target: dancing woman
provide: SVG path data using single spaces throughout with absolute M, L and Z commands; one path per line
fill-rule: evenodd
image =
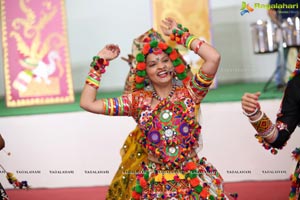
M 198 54 L 204 61 L 199 71 L 191 78 L 187 74 L 187 67 L 178 51 L 157 39 L 154 34 L 144 40 L 143 48 L 136 56 L 136 64 L 134 91 L 116 98 L 96 99 L 96 94 L 100 84 L 100 80 L 108 64 L 119 55 L 121 49 L 116 45 L 110 44 L 103 48 L 93 60 L 81 97 L 80 106 L 89 112 L 114 116 L 133 116 L 141 132 L 138 141 L 147 153 L 145 158 L 139 165 L 139 170 L 133 177 L 134 184 L 131 194 L 131 199 L 184 199 L 193 197 L 201 199 L 226 199 L 222 186 L 222 178 L 214 167 L 206 162 L 206 158 L 199 158 L 196 151 L 199 146 L 198 140 L 201 133 L 201 127 L 197 120 L 197 108 L 207 93 L 219 66 L 220 55 L 213 47 L 191 34 L 188 29 L 177 23 L 174 19 L 166 18 L 162 23 L 161 27 L 164 34 L 173 40 Z M 150 87 L 146 87 L 149 83 Z

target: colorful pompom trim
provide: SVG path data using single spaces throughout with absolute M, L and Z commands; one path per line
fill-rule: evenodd
M 105 60 L 107 59 L 100 58 L 99 56 L 95 56 L 94 55 L 93 60 L 90 65 L 92 68 L 100 74 L 103 74 L 105 71 L 105 67 L 109 65 L 109 61 Z
M 265 141 L 263 137 L 262 137 L 257 134 L 255 134 L 255 138 L 257 139 L 259 143 L 261 143 L 263 147 L 267 150 L 271 150 L 269 151 L 274 155 L 276 155 L 278 153 L 278 149 L 271 146 L 270 145 L 270 144 Z
M 11 185 L 13 185 L 14 188 L 23 189 L 29 189 L 29 185 L 28 185 L 27 181 L 20 181 L 22 182 L 18 181 L 18 180 L 14 175 L 13 173 L 9 172 L 7 172 L 6 177 L 8 181 Z
M 291 182 L 291 187 L 289 196 L 289 200 L 294 200 L 298 199 L 299 197 L 297 198 L 297 191 L 299 191 L 300 187 L 300 148 L 296 148 L 292 153 L 292 157 L 298 162 L 295 169 L 294 173 L 292 174 L 290 178 Z
M 293 159 L 294 159 L 299 162 L 300 160 L 300 148 L 296 148 L 292 153 L 292 155 Z

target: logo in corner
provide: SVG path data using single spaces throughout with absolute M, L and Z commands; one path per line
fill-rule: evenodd
M 243 1 L 242 4 L 240 11 L 241 10 L 240 12 L 241 16 L 242 16 L 247 13 L 253 12 L 254 10 L 250 5 Z

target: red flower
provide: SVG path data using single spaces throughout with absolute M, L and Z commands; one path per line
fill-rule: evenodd
M 198 186 L 200 183 L 200 181 L 198 177 L 196 177 L 190 180 L 190 182 L 191 186 L 194 187 Z
M 136 76 L 135 77 L 135 82 L 138 83 L 142 83 L 144 81 L 144 77 Z
M 176 175 L 175 174 L 174 179 L 177 183 L 178 182 L 180 181 L 179 177 L 180 176 Z
M 172 32 L 172 34 L 170 34 L 170 38 L 173 42 L 175 40 L 175 36 Z
M 132 198 L 137 200 L 140 199 L 141 195 L 135 191 L 132 191 Z
M 145 70 L 146 68 L 146 63 L 145 62 L 141 62 L 139 63 L 138 63 L 136 67 L 138 71 L 139 70 Z
M 174 49 L 169 56 L 172 61 L 176 59 L 177 59 L 178 55 L 177 51 Z
M 200 198 L 201 197 L 205 199 L 209 196 L 209 194 L 206 188 L 202 190 L 200 194 Z
M 169 47 L 168 46 L 166 43 L 160 42 L 159 42 L 158 47 L 163 50 L 165 50 Z
M 186 85 L 190 79 L 190 77 L 188 76 L 183 80 L 181 81 Z
M 151 48 L 149 43 L 146 43 L 143 48 L 142 52 L 144 55 L 148 54 L 148 53 L 150 49 Z
M 147 186 L 147 183 L 145 179 L 143 178 L 145 177 L 142 177 L 138 180 L 140 181 L 140 185 L 144 188 L 148 187 Z
M 176 74 L 177 73 L 179 73 L 180 74 L 184 72 L 185 70 L 185 65 L 181 64 L 175 67 Z
M 143 42 L 146 43 L 147 42 L 148 44 L 151 40 L 151 38 L 149 37 L 145 37 L 147 38 L 144 38 Z
M 214 181 L 216 185 L 220 185 L 221 184 L 221 180 L 219 179 L 215 179 Z
M 196 168 L 196 164 L 194 162 L 190 162 L 188 163 L 187 163 L 185 167 L 186 167 L 186 170 L 195 170 Z

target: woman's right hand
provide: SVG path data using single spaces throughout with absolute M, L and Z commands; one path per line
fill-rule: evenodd
M 105 59 L 109 61 L 113 60 L 114 59 L 119 56 L 120 52 L 120 49 L 118 45 L 113 44 L 109 44 L 107 45 L 103 48 L 103 49 L 99 51 L 97 55 L 101 58 Z
M 259 97 L 262 94 L 259 92 L 255 92 L 257 93 L 244 93 L 244 95 L 242 97 L 242 102 L 241 100 L 242 108 L 246 113 L 253 113 L 256 109 L 260 109 L 260 105 L 258 101 Z

